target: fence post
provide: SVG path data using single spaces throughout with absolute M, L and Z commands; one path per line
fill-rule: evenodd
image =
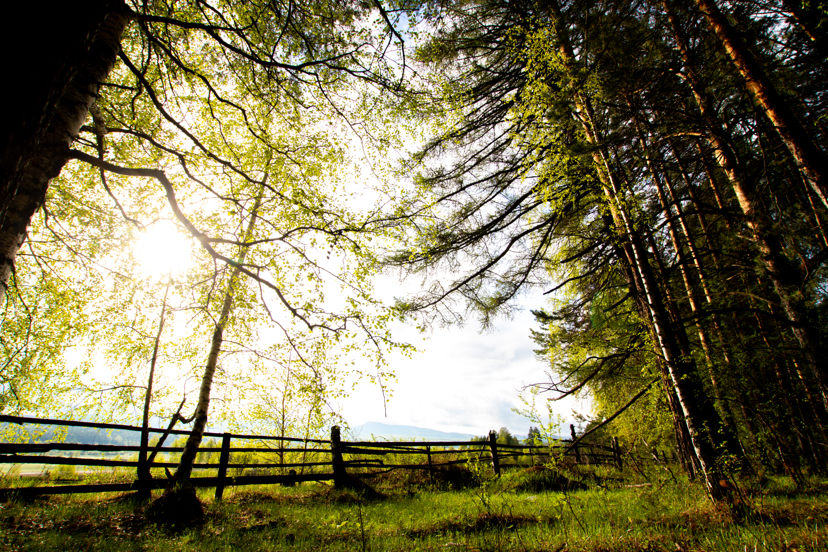
M 137 479 L 136 484 L 138 491 L 138 496 L 141 498 L 151 498 L 152 482 L 152 478 L 147 460 L 146 448 L 142 447 L 139 453 L 137 472 Z
M 619 470 L 623 470 L 623 466 L 621 457 L 620 446 L 619 448 L 618 438 L 614 436 L 612 439 L 612 444 L 614 460 L 616 465 Z
M 491 430 L 489 434 L 489 440 L 492 457 L 492 465 L 495 475 L 500 475 L 500 467 L 498 455 L 497 450 L 497 431 Z
M 224 487 L 224 482 L 226 478 L 230 452 L 231 434 L 225 432 L 222 437 L 222 441 L 219 461 L 218 480 L 215 492 L 215 499 L 218 501 L 222 499 Z
M 337 424 L 331 427 L 331 448 L 333 472 L 335 488 L 342 488 L 346 485 L 347 475 L 345 469 L 342 452 L 340 432 L 340 428 Z
M 581 464 L 581 459 L 579 449 L 576 445 L 573 449 L 575 454 L 576 464 Z M 574 424 L 570 424 L 570 428 L 571 436 L 573 443 L 575 442 L 577 438 L 575 429 Z
M 431 446 L 427 444 L 426 449 L 429 469 L 430 479 L 433 486 L 434 483 L 434 474 L 432 460 L 431 450 Z

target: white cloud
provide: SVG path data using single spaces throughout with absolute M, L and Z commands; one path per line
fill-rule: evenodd
M 350 397 L 340 403 L 341 412 L 352 427 L 372 421 L 483 435 L 492 429 L 507 427 L 515 434 L 527 433 L 531 421 L 511 411 L 512 407 L 520 407 L 519 390 L 523 385 L 544 380 L 546 366 L 535 358 L 533 350 L 536 346 L 530 337 L 530 329 L 536 326 L 529 309 L 542 306 L 542 296 L 531 296 L 523 301 L 524 310 L 508 321 L 500 321 L 492 331 L 481 333 L 472 323 L 463 328 L 437 329 L 423 340 L 412 327 L 402 326 L 395 327 L 394 337 L 411 342 L 424 351 L 409 359 L 399 355 L 392 357 L 391 366 L 397 374 L 398 383 L 394 385 L 394 395 L 387 405 L 387 418 L 384 414 L 381 391 L 367 383 L 360 384 Z M 555 411 L 570 419 L 572 407 L 582 411 L 589 405 L 578 405 L 573 401 L 563 401 L 555 405 Z

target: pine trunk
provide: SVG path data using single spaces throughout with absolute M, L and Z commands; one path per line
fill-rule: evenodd
M 714 114 L 709 98 L 697 74 L 680 24 L 668 5 L 664 4 L 673 31 L 673 35 L 685 66 L 685 77 L 693 93 L 701 115 L 708 128 L 708 139 L 713 149 L 717 162 L 725 173 L 737 199 L 763 263 L 782 305 L 806 362 L 818 382 L 822 403 L 828 411 L 828 375 L 823 365 L 816 360 L 815 349 L 818 340 L 815 329 L 809 324 L 802 294 L 797 285 L 806 277 L 787 260 L 782 250 L 782 244 L 767 229 L 768 225 L 763 214 L 754 207 L 752 187 L 742 174 L 733 151 L 729 146 L 726 137 L 726 132 Z M 701 3 L 712 4 L 711 0 L 697 0 Z M 723 15 L 716 10 L 723 20 Z
M 790 108 L 788 103 L 777 90 L 767 73 L 742 40 L 737 31 L 730 23 L 714 0 L 696 0 L 696 5 L 705 16 L 712 30 L 722 44 L 732 62 L 744 80 L 746 86 L 767 115 L 782 140 L 790 152 L 803 175 L 824 206 L 828 209 L 828 156 L 817 146 L 804 126 Z

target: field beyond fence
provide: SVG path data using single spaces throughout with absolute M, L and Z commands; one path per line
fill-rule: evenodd
M 545 444 L 519 445 L 498 443 L 496 432 L 490 432 L 487 440 L 455 441 L 341 441 L 339 426 L 333 426 L 330 439 L 302 439 L 280 436 L 206 432 L 198 453 L 191 482 L 195 487 L 215 487 L 215 497 L 220 500 L 225 487 L 235 486 L 280 484 L 289 486 L 306 481 L 332 481 L 339 487 L 350 477 L 370 478 L 396 470 L 424 470 L 433 481 L 458 465 L 486 465 L 496 474 L 511 468 L 547 464 L 552 458 L 569 457 L 573 462 L 594 464 L 609 463 L 621 468 L 622 454 L 616 438 L 607 445 L 580 442 L 573 432 L 571 440 L 563 439 Z M 7 473 L 14 473 L 14 466 L 43 465 L 41 477 L 30 478 L 5 476 L 6 488 L 0 488 L 0 500 L 9 496 L 113 492 L 138 490 L 140 485 L 164 489 L 169 479 L 165 471 L 176 467 L 182 446 L 163 446 L 168 435 L 187 436 L 190 431 L 150 428 L 148 433 L 161 435 L 160 439 L 145 450 L 136 445 L 68 443 L 64 442 L 0 443 L 0 464 L 13 465 Z M 78 427 L 142 433 L 141 427 L 127 425 L 9 416 L 0 416 L 0 422 L 5 423 L 60 427 Z M 151 481 L 139 482 L 137 475 L 142 464 L 140 458 L 145 458 L 152 474 Z M 58 466 L 47 470 L 45 466 Z

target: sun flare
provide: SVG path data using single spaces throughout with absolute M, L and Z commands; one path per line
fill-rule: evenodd
M 135 257 L 140 266 L 141 272 L 150 277 L 164 277 L 168 275 L 175 277 L 185 272 L 192 265 L 192 253 L 190 239 L 172 222 L 168 220 L 161 220 L 153 224 L 142 232 L 134 247 Z

